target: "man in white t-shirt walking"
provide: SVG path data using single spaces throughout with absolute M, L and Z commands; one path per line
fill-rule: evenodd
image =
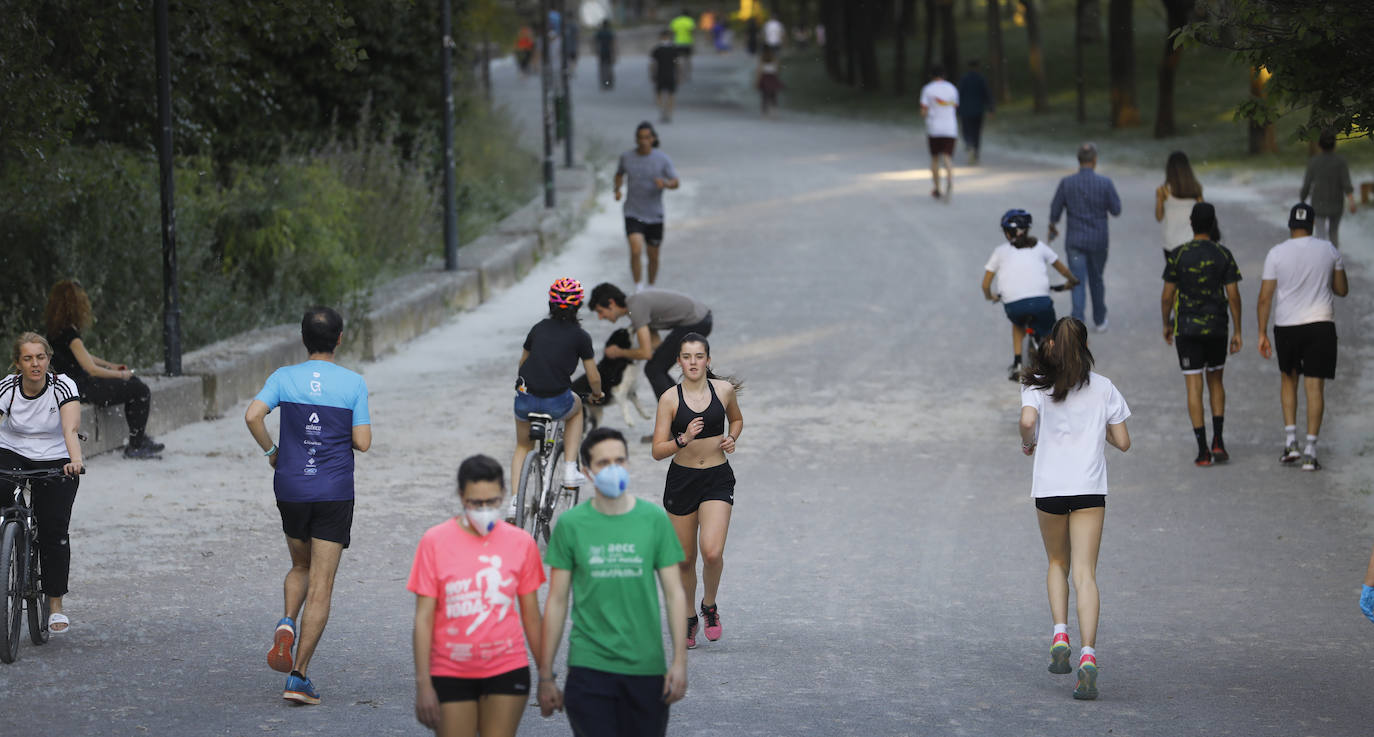
M 771 17 L 763 26 L 764 45 L 765 49 L 770 50 L 776 56 L 781 50 L 785 34 L 785 28 L 782 22 L 775 17 Z
M 932 67 L 932 80 L 922 88 L 919 99 L 922 113 L 924 117 L 931 161 L 931 170 L 933 185 L 932 196 L 938 199 L 941 194 L 939 176 L 939 169 L 942 163 L 946 172 L 945 195 L 949 195 L 952 189 L 952 158 L 958 133 L 957 111 L 959 102 L 959 94 L 957 88 L 945 79 L 943 66 L 937 64 Z
M 1265 259 L 1258 302 L 1258 350 L 1265 359 L 1276 353 L 1282 377 L 1281 398 L 1285 427 L 1285 447 L 1280 460 L 1286 465 L 1301 459 L 1302 470 L 1315 471 L 1321 468 L 1317 460 L 1316 446 L 1324 408 L 1324 381 L 1335 377 L 1337 339 L 1334 322 L 1334 297 L 1348 295 L 1348 283 L 1340 252 L 1328 241 L 1312 237 L 1314 213 L 1310 205 L 1301 203 L 1292 207 L 1288 224 L 1292 238 L 1271 248 Z M 1303 374 L 1307 406 L 1307 426 L 1306 445 L 1300 453 L 1295 439 L 1298 374 Z M 1272 303 L 1274 314 L 1274 332 L 1272 349 L 1267 333 Z

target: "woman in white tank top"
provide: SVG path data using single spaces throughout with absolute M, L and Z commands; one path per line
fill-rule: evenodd
M 1167 251 L 1192 240 L 1193 232 L 1189 221 L 1193 205 L 1202 201 L 1202 187 L 1194 175 L 1186 155 L 1179 150 L 1170 154 L 1166 164 L 1166 180 L 1156 191 L 1155 217 L 1161 224 L 1162 248 Z

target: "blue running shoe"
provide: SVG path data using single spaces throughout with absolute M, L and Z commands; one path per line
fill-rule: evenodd
M 292 671 L 288 676 L 283 694 L 283 699 L 301 704 L 316 705 L 321 702 L 320 696 L 308 678 L 296 671 Z
M 275 630 L 273 644 L 267 656 L 269 667 L 278 672 L 290 673 L 293 667 L 292 648 L 295 637 L 295 629 L 293 619 L 284 616 L 279 622 Z

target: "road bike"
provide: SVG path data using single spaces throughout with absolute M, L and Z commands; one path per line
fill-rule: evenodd
M 61 476 L 64 469 L 0 470 L 0 482 L 7 486 L 13 483 L 13 491 L 8 500 L 0 500 L 0 558 L 0 570 L 5 576 L 5 606 L 3 612 L 3 629 L 0 633 L 0 662 L 13 663 L 18 655 L 22 619 L 26 609 L 30 639 L 34 645 L 44 645 L 48 640 L 49 597 L 42 592 L 42 572 L 38 544 L 38 529 L 32 506 L 32 485 L 34 481 Z
M 536 445 L 526 456 L 521 469 L 517 488 L 515 524 L 529 532 L 543 551 L 547 546 L 553 525 L 558 516 L 578 503 L 579 488 L 563 486 L 564 427 L 564 422 L 542 413 L 529 413 L 529 437 Z

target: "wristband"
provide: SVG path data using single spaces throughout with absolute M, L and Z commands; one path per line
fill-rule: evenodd
M 1029 442 L 1022 442 L 1021 446 L 1023 450 L 1028 450 L 1034 447 L 1037 444 L 1033 441 Z
M 540 683 L 547 682 L 556 682 L 557 675 L 557 671 L 552 671 L 546 675 L 541 675 L 539 681 Z
M 274 443 L 271 448 L 263 453 L 264 456 L 270 456 L 278 452 L 278 446 Z
M 687 443 L 683 442 L 681 434 L 674 437 L 674 441 L 678 448 L 686 448 Z

